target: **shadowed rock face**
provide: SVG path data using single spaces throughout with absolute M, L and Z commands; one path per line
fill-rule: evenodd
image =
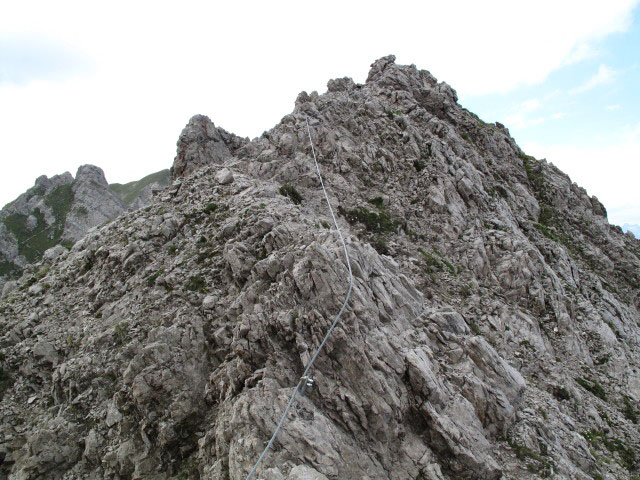
M 293 112 L 260 138 L 232 146 L 206 117 L 194 117 L 182 133 L 173 172 L 176 182 L 158 195 L 152 205 L 90 232 L 65 256 L 48 255 L 44 264 L 29 268 L 16 289 L 0 303 L 1 344 L 4 350 L 0 434 L 1 474 L 13 478 L 153 478 L 244 479 L 271 434 L 302 371 L 342 303 L 347 287 L 347 268 L 316 177 L 305 125 L 308 120 L 324 177 L 353 261 L 354 291 L 347 313 L 315 364 L 316 385 L 300 398 L 258 477 L 265 480 L 338 479 L 411 479 L 630 478 L 637 474 L 638 424 L 640 393 L 639 324 L 640 244 L 607 223 L 605 208 L 551 164 L 523 154 L 501 124 L 487 124 L 459 106 L 454 90 L 428 73 L 386 57 L 375 62 L 364 86 L 347 79 L 330 80 L 326 95 L 300 93 Z

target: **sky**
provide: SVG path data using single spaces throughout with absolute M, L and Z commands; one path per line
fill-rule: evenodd
M 192 115 L 202 112 L 228 131 L 252 138 L 269 129 L 292 110 L 299 91 L 326 91 L 327 79 L 348 76 L 362 84 L 374 59 L 393 53 L 398 62 L 425 69 L 457 89 L 461 105 L 478 114 L 484 121 L 504 123 L 525 152 L 552 162 L 606 205 L 611 223 L 640 225 L 640 196 L 637 192 L 640 162 L 640 0 L 578 1 L 403 1 L 253 1 L 109 2 L 20 0 L 0 2 L 0 205 L 4 205 L 33 185 L 36 176 L 72 172 L 85 162 L 103 167 L 110 182 L 126 183 L 172 165 L 179 133 Z

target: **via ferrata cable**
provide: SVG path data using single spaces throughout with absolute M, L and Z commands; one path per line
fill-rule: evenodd
M 308 136 L 317 173 L 334 225 L 337 231 L 344 250 L 344 254 L 348 269 L 349 279 L 349 284 L 346 296 L 343 304 L 324 337 L 322 341 L 315 351 L 308 363 L 300 379 L 295 387 L 277 426 L 272 436 L 252 469 L 247 476 L 245 480 L 251 480 L 253 476 L 271 448 L 278 434 L 286 421 L 288 414 L 295 401 L 301 387 L 305 386 L 311 370 L 315 361 L 327 342 L 332 333 L 336 327 L 350 300 L 353 286 L 353 275 L 349 256 L 347 246 L 337 221 L 324 184 L 312 139 L 308 119 L 306 119 L 306 124 Z

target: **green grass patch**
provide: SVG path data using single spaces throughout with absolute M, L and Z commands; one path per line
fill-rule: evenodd
M 293 201 L 294 204 L 298 205 L 302 203 L 304 199 L 303 197 L 291 183 L 285 183 L 280 187 L 279 192 L 280 194 L 289 198 Z
M 632 448 L 627 446 L 621 439 L 613 437 L 611 439 L 604 434 L 606 433 L 593 429 L 581 433 L 591 446 L 595 448 L 601 448 L 603 445 L 610 453 L 617 453 L 620 457 L 621 465 L 630 470 L 634 467 L 636 460 L 636 454 Z
M 542 203 L 540 206 L 539 223 L 546 226 L 550 226 L 555 224 L 555 218 L 556 214 L 555 210 L 546 204 Z
M 458 268 L 445 258 L 437 251 L 429 252 L 420 247 L 419 246 L 418 251 L 423 257 L 428 268 L 429 272 L 433 273 L 439 271 L 445 271 L 445 269 L 451 274 L 455 276 L 458 274 Z
M 443 270 L 443 265 L 437 257 L 432 253 L 428 252 L 419 246 L 418 251 L 423 257 L 427 265 L 431 271 L 436 270 L 434 271 L 439 271 Z
M 596 380 L 585 378 L 578 377 L 575 381 L 585 389 L 591 393 L 606 402 L 606 393 L 604 389 Z
M 124 184 L 114 183 L 109 185 L 110 189 L 120 196 L 124 203 L 130 205 L 140 194 L 143 189 L 149 185 L 156 182 L 163 186 L 168 184 L 170 175 L 169 170 L 165 169 L 166 170 L 159 171 L 144 177 L 142 179 Z
M 207 289 L 206 282 L 201 276 L 195 275 L 197 276 L 191 276 L 185 285 L 185 288 L 190 291 L 196 292 L 200 292 L 204 293 Z
M 544 196 L 546 193 L 546 189 L 543 170 L 542 169 L 542 164 L 533 157 L 525 154 L 521 152 L 518 156 L 522 159 L 524 168 L 528 179 L 535 192 L 539 195 Z
M 212 202 L 210 203 L 208 203 L 204 210 L 206 214 L 207 213 L 210 214 L 214 213 L 217 209 L 218 208 L 216 204 Z
M 157 279 L 157 278 L 165 273 L 165 270 L 162 268 L 151 274 L 147 279 L 147 285 L 148 287 L 152 287 L 154 286 Z
M 454 276 L 458 274 L 457 268 L 450 262 L 445 258 L 441 258 L 442 261 L 445 265 L 450 274 L 454 275 Z
M 399 224 L 385 209 L 380 208 L 378 212 L 373 212 L 363 207 L 357 207 L 353 209 L 345 209 L 341 206 L 338 206 L 338 212 L 345 217 L 350 224 L 360 223 L 364 225 L 367 231 L 374 233 L 395 232 L 397 229 Z
M 129 328 L 129 324 L 126 320 L 118 323 L 114 328 L 114 334 L 116 341 L 119 345 L 123 345 L 126 341 L 128 336 Z
M 55 219 L 56 227 L 61 235 L 67 215 L 70 210 L 75 198 L 71 183 L 58 186 L 52 192 L 45 196 L 44 203 L 51 208 Z
M 51 225 L 47 225 L 44 214 L 38 207 L 31 213 L 36 219 L 36 225 L 31 230 L 28 226 L 28 216 L 20 213 L 12 213 L 1 220 L 10 232 L 14 235 L 18 243 L 19 253 L 32 263 L 41 259 L 44 252 L 48 249 L 60 243 L 64 228 L 66 218 L 74 201 L 74 195 L 71 184 L 65 184 L 57 187 L 50 193 L 44 197 L 44 203 L 51 208 L 55 222 Z M 4 266 L 4 270 L 9 270 L 10 266 Z
M 634 405 L 630 398 L 625 396 L 623 400 L 624 405 L 622 411 L 623 415 L 634 424 L 638 424 L 640 414 L 637 409 Z
M 36 226 L 31 231 L 27 225 L 28 216 L 22 214 L 14 213 L 6 217 L 2 220 L 8 229 L 17 239 L 19 253 L 32 263 L 42 258 L 44 251 L 56 245 L 60 239 L 61 231 L 55 224 L 50 226 L 47 225 L 43 214 L 39 209 L 35 209 L 32 214 L 36 219 Z
M 528 471 L 539 474 L 543 478 L 548 478 L 552 474 L 554 465 L 552 461 L 549 460 L 546 453 L 540 454 L 526 446 L 518 444 L 514 442 L 510 442 L 510 446 L 514 451 L 516 456 L 520 461 L 527 462 L 526 467 Z
M 378 196 L 379 197 L 375 197 L 368 200 L 368 202 L 375 206 L 375 207 L 379 209 L 383 209 L 384 207 L 384 202 L 383 198 Z
M 12 278 L 19 272 L 19 269 L 11 262 L 4 260 L 0 261 L 0 276 Z

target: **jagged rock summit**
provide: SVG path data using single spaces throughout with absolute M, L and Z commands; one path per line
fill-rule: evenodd
M 458 105 L 455 91 L 429 74 L 386 57 L 375 62 L 364 86 L 345 78 L 329 81 L 327 94 L 300 93 L 293 112 L 257 140 L 229 142 L 206 117 L 194 117 L 180 136 L 172 184 L 159 194 L 149 208 L 132 212 L 86 235 L 68 254 L 27 268 L 17 288 L 0 302 L 2 360 L 0 418 L 1 475 L 13 479 L 35 478 L 244 479 L 269 438 L 303 369 L 342 303 L 347 287 L 347 268 L 316 177 L 305 125 L 309 122 L 324 177 L 350 253 L 355 282 L 350 306 L 312 372 L 317 384 L 300 398 L 257 478 L 265 480 L 352 479 L 631 479 L 638 475 L 640 376 L 640 242 L 607 223 L 605 208 L 551 164 L 525 155 L 501 124 L 487 124 Z
M 213 122 L 205 115 L 195 115 L 190 120 L 181 133 L 177 145 L 177 154 L 170 172 L 174 178 L 187 175 L 205 165 L 213 163 L 220 164 L 232 157 L 234 152 L 248 141 L 215 126 Z

